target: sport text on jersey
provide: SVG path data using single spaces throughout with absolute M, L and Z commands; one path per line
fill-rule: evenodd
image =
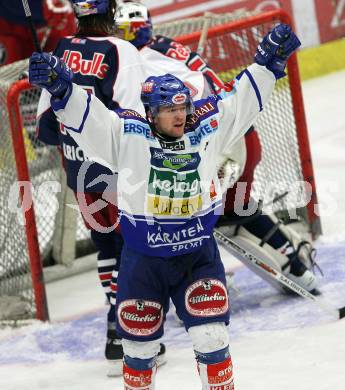
M 62 59 L 69 67 L 74 73 L 79 73 L 84 76 L 94 76 L 100 79 L 105 79 L 106 75 L 109 68 L 109 65 L 104 62 L 105 55 L 102 53 L 94 52 L 92 60 L 84 59 L 80 51 L 69 50 L 65 50 Z

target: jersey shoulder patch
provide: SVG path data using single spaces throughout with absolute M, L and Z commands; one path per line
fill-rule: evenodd
M 199 100 L 194 103 L 195 108 L 194 112 L 188 119 L 186 126 L 186 133 L 194 130 L 199 127 L 201 122 L 214 115 L 219 112 L 217 102 L 220 100 L 216 96 L 212 95 L 207 98 Z
M 121 118 L 126 119 L 138 120 L 146 124 L 147 124 L 147 120 L 140 114 L 137 111 L 129 109 L 120 109 L 120 108 L 113 111 Z

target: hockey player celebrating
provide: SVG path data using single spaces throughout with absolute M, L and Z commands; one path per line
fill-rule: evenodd
M 37 128 L 39 140 L 49 144 L 56 145 L 60 148 L 67 177 L 67 184 L 74 192 L 87 227 L 91 230 L 91 238 L 98 251 L 98 274 L 108 300 L 111 304 L 108 316 L 108 328 L 105 355 L 110 362 L 109 375 L 121 375 L 123 353 L 120 339 L 115 332 L 115 306 L 117 289 L 117 279 L 120 263 L 123 241 L 117 225 L 117 213 L 115 179 L 112 172 L 100 164 L 88 162 L 82 149 L 67 132 L 63 125 L 59 126 L 53 111 L 50 107 L 50 94 L 44 90 L 39 103 Z M 74 74 L 74 82 L 97 96 L 111 110 L 120 106 L 134 109 L 143 115 L 144 109 L 140 99 L 141 84 L 145 77 L 142 69 L 141 60 L 136 49 L 129 43 L 114 37 L 110 36 L 116 7 L 116 0 L 71 0 L 78 23 L 77 35 L 61 39 L 53 54 L 66 62 Z M 163 344 L 159 360 L 163 363 L 164 347 Z M 132 89 L 129 89 L 126 80 L 131 79 Z M 97 211 L 92 210 L 96 205 Z
M 209 95 L 211 91 L 217 94 L 227 89 L 227 87 L 200 55 L 180 43 L 162 35 L 153 35 L 151 18 L 148 8 L 137 2 L 129 1 L 119 5 L 115 14 L 115 29 L 116 35 L 130 42 L 138 49 L 144 65 L 144 71 L 147 75 L 154 74 L 164 74 L 167 70 L 179 78 L 189 87 L 193 100 Z M 313 265 L 313 248 L 310 242 L 303 239 L 292 229 L 285 225 L 274 216 L 270 216 L 257 213 L 254 218 L 240 218 L 234 209 L 234 204 L 238 186 L 233 180 L 230 186 L 228 182 L 224 212 L 226 218 L 222 218 L 220 222 L 222 231 L 236 240 L 239 237 L 248 241 L 260 258 L 269 260 L 269 265 L 283 272 L 296 283 L 311 292 L 315 292 L 317 281 L 315 274 L 310 270 Z M 261 159 L 261 149 L 260 140 L 255 130 L 252 126 L 240 140 L 221 156 L 219 165 L 223 166 L 230 161 L 237 166 L 240 173 L 237 177 L 238 183 L 247 183 L 240 207 L 245 210 L 251 200 L 250 193 L 254 177 L 254 171 Z M 274 282 L 274 287 L 282 288 Z
M 176 76 L 168 75 L 148 78 L 142 87 L 142 99 L 146 112 L 146 119 L 133 110 L 109 111 L 98 98 L 86 92 L 72 82 L 73 74 L 57 57 L 36 53 L 31 56 L 29 75 L 31 83 L 46 89 L 52 94 L 51 105 L 57 117 L 90 158 L 119 173 L 118 190 L 118 204 L 121 211 L 121 227 L 125 243 L 122 254 L 117 307 L 118 318 L 117 329 L 123 338 L 124 358 L 123 375 L 126 389 L 154 389 L 156 367 L 155 363 L 170 296 L 192 340 L 203 389 L 211 389 L 215 384 L 230 389 L 234 388 L 227 325 L 230 320 L 224 270 L 212 232 L 221 207 L 221 199 L 215 157 L 244 135 L 269 98 L 274 87 L 276 78 L 283 77 L 287 58 L 301 44 L 288 25 L 278 25 L 261 41 L 255 56 L 255 62 L 241 73 L 234 82 L 232 91 L 220 100 L 213 96 L 193 104 L 188 88 Z

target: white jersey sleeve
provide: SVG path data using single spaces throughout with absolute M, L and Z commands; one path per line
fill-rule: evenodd
M 50 101 L 51 95 L 47 90 L 43 89 L 42 90 L 39 101 L 37 111 L 37 115 L 38 119 L 42 114 L 50 108 Z
M 129 108 L 138 112 L 142 115 L 145 115 L 145 110 L 140 98 L 141 88 L 141 84 L 145 81 L 146 77 L 142 60 L 137 49 L 129 42 L 116 38 L 115 38 L 119 59 L 119 68 L 113 90 L 114 91 L 113 100 L 118 102 L 121 108 Z
M 77 143 L 83 150 L 89 159 L 107 167 L 115 173 L 118 168 L 119 146 L 121 135 L 121 120 L 115 112 L 108 109 L 95 95 L 89 94 L 79 86 L 73 84 L 72 93 L 64 109 L 59 109 L 52 101 L 52 106 L 59 121 L 63 123 L 65 128 Z
M 263 66 L 256 64 L 252 64 L 237 77 L 232 91 L 226 94 L 222 100 L 218 104 L 220 115 L 220 123 L 219 130 L 216 135 L 217 148 L 220 153 L 225 152 L 245 134 L 254 121 L 259 112 L 261 112 L 271 95 L 275 85 L 276 80 L 274 74 Z

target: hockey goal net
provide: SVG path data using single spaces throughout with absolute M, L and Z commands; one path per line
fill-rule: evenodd
M 0 321 L 30 318 L 48 319 L 48 315 L 43 278 L 43 266 L 51 254 L 57 230 L 69 229 L 69 236 L 73 236 L 72 245 L 88 237 L 79 215 L 77 223 L 58 215 L 67 202 L 66 197 L 61 196 L 63 184 L 60 156 L 55 147 L 49 147 L 35 140 L 35 116 L 40 92 L 31 86 L 26 79 L 18 80 L 21 73 L 27 69 L 27 60 L 0 68 L 0 108 L 2 120 L 0 126 L 1 137 L 0 156 L 0 260 Z M 292 56 L 288 64 L 288 77 L 279 81 L 271 100 L 255 124 L 262 143 L 262 160 L 256 170 L 255 196 L 267 203 L 283 194 L 273 207 L 275 212 L 287 216 L 292 210 L 315 237 L 321 233 L 319 217 L 315 214 L 316 192 L 296 56 Z M 280 10 L 256 15 L 245 15 L 238 13 L 227 15 L 208 15 L 204 18 L 195 18 L 157 26 L 154 33 L 173 37 L 193 50 L 202 47 L 203 55 L 211 66 L 225 81 L 229 81 L 242 69 L 251 63 L 257 44 L 266 32 L 279 22 L 291 23 L 287 15 Z M 70 253 L 63 248 L 59 248 L 58 253 Z M 63 239 L 59 245 L 65 245 Z M 74 246 L 70 252 L 74 254 Z

